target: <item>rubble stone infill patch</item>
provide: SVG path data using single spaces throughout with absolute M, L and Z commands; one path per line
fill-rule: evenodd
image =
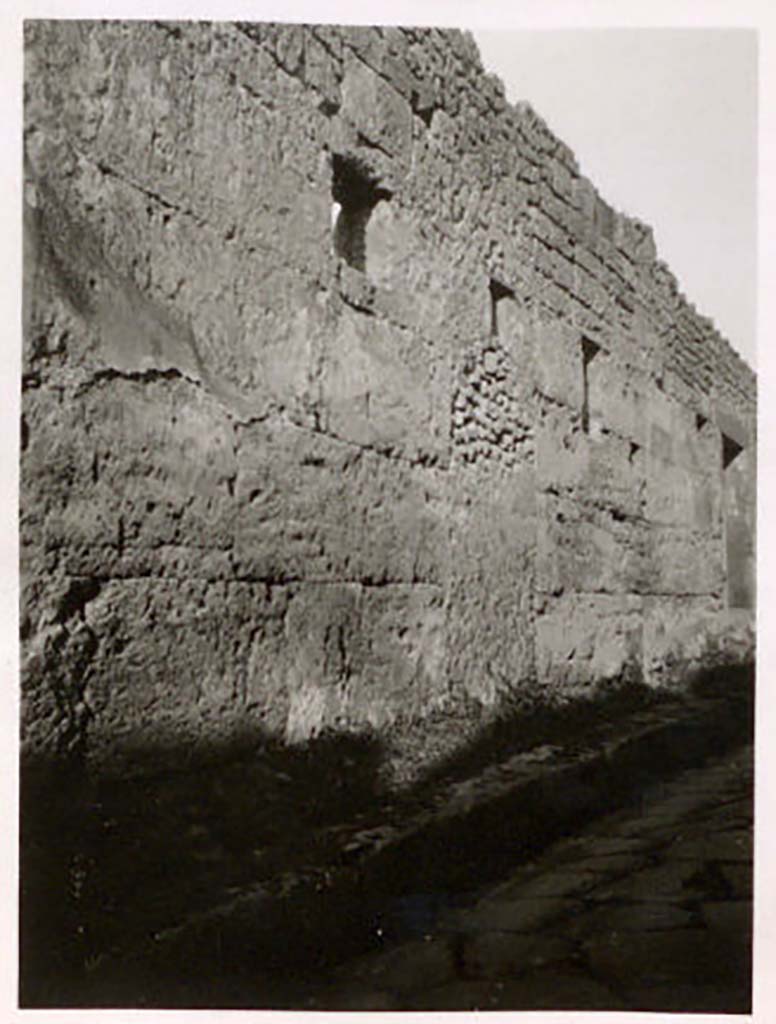
M 721 893 L 736 870 L 727 865 L 721 881 L 714 856 L 706 867 L 703 831 L 693 831 L 700 793 L 738 826 L 742 824 L 719 790 L 700 777 L 695 788 L 661 792 L 660 809 L 654 808 L 654 787 L 748 742 L 751 735 L 750 693 L 733 686 L 727 693 L 679 699 L 636 710 L 597 733 L 593 743 L 541 744 L 462 777 L 454 772 L 408 802 L 382 806 L 382 818 L 359 815 L 358 820 L 325 825 L 326 843 L 313 833 L 292 868 L 271 879 L 234 888 L 217 906 L 183 916 L 176 925 L 154 932 L 143 945 L 92 962 L 79 998 L 90 1005 L 291 1007 L 317 1004 L 335 972 L 362 955 L 411 956 L 414 942 L 431 974 L 419 987 L 431 991 L 434 976 L 442 985 L 450 956 L 459 964 L 487 958 L 477 943 L 499 943 L 501 932 L 520 934 L 526 949 L 551 920 L 566 922 L 586 913 L 594 923 L 605 911 L 619 928 L 628 898 L 615 888 L 619 880 L 648 869 L 666 831 L 704 884 L 697 894 L 702 903 Z M 668 928 L 698 928 L 700 909 L 688 901 L 684 875 L 673 880 L 682 897 L 658 905 L 648 900 L 629 921 L 644 936 Z M 565 866 L 515 882 L 522 895 L 477 909 L 483 887 L 505 879 L 558 841 L 567 843 L 556 855 Z M 554 954 L 566 949 L 571 966 L 557 992 L 573 990 L 582 953 L 564 926 L 549 944 Z M 466 915 L 467 928 L 484 914 L 474 948 L 450 935 L 449 913 L 457 909 Z M 606 833 L 587 835 L 586 825 L 622 806 L 623 819 Z M 584 975 L 589 998 L 580 996 L 579 1007 L 602 1003 L 590 975 Z M 650 873 L 637 876 L 646 891 L 653 882 Z M 543 933 L 536 957 L 548 957 Z M 728 835 L 716 839 L 717 847 L 737 841 Z M 496 1005 L 522 1004 L 517 994 Z M 325 862 L 311 855 L 326 848 Z M 646 818 L 638 810 L 642 804 L 652 809 Z

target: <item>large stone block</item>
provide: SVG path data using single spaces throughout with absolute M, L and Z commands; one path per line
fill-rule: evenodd
M 536 386 L 540 393 L 550 399 L 578 410 L 582 409 L 584 388 L 581 339 L 575 331 L 563 324 L 557 323 L 536 325 L 533 334 L 533 346 Z
M 646 443 L 646 425 L 648 414 L 647 388 L 645 376 L 637 368 L 612 354 L 600 351 L 588 366 L 588 398 L 590 419 L 601 428 L 615 433 L 641 446 Z
M 289 698 L 285 735 L 290 742 L 304 741 L 327 729 L 384 729 L 400 719 L 411 720 L 438 707 L 446 698 L 444 603 L 442 592 L 434 586 L 412 584 L 378 587 L 336 584 L 332 586 L 304 585 L 298 589 L 289 606 L 287 629 L 291 654 L 287 662 L 286 688 Z
M 95 649 L 83 672 L 83 701 L 88 710 L 88 761 L 101 772 L 139 775 L 165 768 L 179 769 L 194 760 L 222 755 L 224 750 L 258 744 L 279 727 L 288 698 L 281 669 L 289 655 L 283 632 L 285 596 L 262 585 L 204 581 L 191 578 L 172 580 L 137 579 L 108 581 L 85 607 L 85 627 L 95 639 Z
M 443 581 L 447 563 L 446 490 L 443 473 L 366 451 L 328 436 L 285 426 L 257 425 L 240 431 L 232 524 L 235 573 L 252 578 L 387 582 Z
M 412 141 L 412 111 L 406 99 L 380 76 L 360 60 L 352 59 L 346 65 L 341 87 L 341 116 L 352 124 L 366 145 L 376 150 L 385 152 L 393 159 L 386 173 L 391 184 L 399 183 L 409 169 Z
M 648 560 L 650 582 L 649 587 L 653 592 L 670 596 L 675 594 L 706 595 L 720 595 L 724 587 L 725 573 L 725 563 L 724 552 L 719 533 L 708 533 L 681 527 L 656 525 L 650 530 Z
M 616 507 L 607 508 L 578 502 L 572 498 L 546 493 L 540 497 L 538 504 L 536 586 L 539 591 L 555 594 L 570 592 L 637 593 L 646 571 L 645 557 L 648 543 L 645 525 L 639 520 L 630 520 L 620 514 Z
M 597 690 L 608 685 L 640 681 L 643 618 L 641 597 L 574 593 L 558 597 L 542 596 L 537 603 L 536 632 L 536 661 L 537 683 L 542 700 L 561 701 L 595 694 Z
M 536 526 L 533 489 L 533 471 L 529 468 L 502 473 L 476 466 L 466 472 L 450 512 L 452 536 L 447 617 L 450 685 L 454 693 L 466 695 L 485 706 L 493 706 L 516 695 L 530 693 L 533 677 L 533 633 L 531 595 L 534 584 L 534 551 Z
M 720 665 L 744 663 L 752 659 L 754 652 L 754 625 L 750 615 L 744 612 L 725 612 L 718 597 L 700 596 L 682 596 L 672 599 L 664 597 L 646 598 L 644 610 L 644 658 L 645 682 L 656 687 L 685 688 L 696 674 Z
M 328 433 L 363 447 L 393 452 L 407 458 L 444 458 L 447 446 L 447 412 L 439 391 L 445 381 L 434 376 L 435 350 L 426 347 L 414 333 L 401 330 L 343 307 L 335 330 L 328 338 L 321 381 L 322 420 Z

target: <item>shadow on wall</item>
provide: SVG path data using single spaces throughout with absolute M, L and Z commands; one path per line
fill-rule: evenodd
M 679 742 L 671 751 L 650 751 L 649 764 L 638 761 L 601 779 L 540 783 L 514 807 L 497 800 L 473 811 L 483 821 L 463 831 L 457 818 L 387 846 L 360 864 L 364 844 L 387 829 L 397 835 L 410 816 L 431 807 L 442 788 L 516 754 L 551 745 L 573 753 L 592 749 L 617 733 L 627 715 L 671 700 L 633 684 L 594 701 L 551 710 L 508 709 L 455 753 L 398 793 L 383 782 L 389 739 L 326 735 L 300 748 L 288 748 L 257 735 L 252 756 L 245 756 L 245 745 L 211 749 L 209 760 L 195 769 L 129 780 L 88 776 L 77 766 L 26 766 L 21 780 L 21 1006 L 281 1006 L 291 990 L 304 993 L 304 972 L 320 971 L 374 945 L 377 920 L 380 934 L 390 932 L 392 917 L 386 908 L 418 893 L 443 893 L 448 900 L 495 877 L 558 836 L 628 798 L 629 789 L 703 755 L 691 743 Z M 752 669 L 738 666 L 702 675 L 696 688 L 708 694 L 749 693 Z M 137 765 L 158 763 L 158 750 L 136 751 Z M 231 907 L 222 927 L 215 908 Z

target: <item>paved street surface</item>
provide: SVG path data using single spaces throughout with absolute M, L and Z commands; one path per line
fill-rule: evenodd
M 333 983 L 307 1000 L 307 1007 L 353 1009 L 560 1009 L 749 1012 L 752 896 L 752 748 L 747 746 L 644 792 L 639 805 L 595 821 L 582 833 L 554 844 L 534 863 L 524 866 L 465 908 L 439 907 L 439 894 L 420 894 L 403 902 L 405 919 L 416 922 L 417 939 L 341 966 Z

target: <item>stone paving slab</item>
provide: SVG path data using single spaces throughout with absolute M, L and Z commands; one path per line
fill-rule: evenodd
M 465 978 L 478 979 L 513 977 L 555 963 L 573 961 L 575 953 L 575 944 L 572 938 L 554 934 L 516 935 L 514 932 L 493 931 L 458 936 L 456 968 Z
M 672 847 L 672 856 L 677 859 L 685 859 L 694 862 L 710 859 L 746 864 L 751 862 L 753 855 L 753 838 L 750 831 L 745 829 L 725 830 L 714 837 L 694 835 L 678 838 Z
M 491 898 L 500 901 L 508 901 L 516 899 L 521 901 L 550 898 L 562 898 L 571 895 L 578 895 L 591 889 L 600 882 L 600 874 L 582 869 L 568 871 L 560 870 L 549 873 L 544 872 L 536 874 L 532 877 L 525 877 L 522 873 L 516 878 L 494 888 Z
M 558 841 L 533 863 L 517 868 L 509 880 L 489 888 L 471 905 L 442 915 L 428 943 L 404 948 L 406 957 L 417 950 L 406 970 L 398 953 L 373 954 L 368 961 L 368 985 L 348 1004 L 351 982 L 363 977 L 357 965 L 343 966 L 326 990 L 312 997 L 309 1007 L 357 1006 L 362 1009 L 614 1009 L 748 1013 L 751 996 L 751 870 L 742 836 L 751 837 L 752 805 L 751 748 L 745 748 L 682 775 L 669 787 L 659 785 L 644 793 L 637 807 L 607 816 L 591 824 L 581 837 Z M 599 849 L 618 866 L 616 879 L 590 871 L 587 867 Z M 632 826 L 633 836 L 649 836 L 648 856 L 639 842 L 626 842 L 627 853 L 618 853 L 622 825 Z M 720 808 L 709 777 L 737 795 Z M 749 822 L 749 829 L 729 829 L 730 807 Z M 424 950 L 435 967 L 423 975 Z M 737 858 L 731 861 L 731 841 Z
M 686 899 L 692 894 L 693 888 L 692 878 L 695 868 L 691 861 L 672 861 L 649 867 L 628 874 L 616 881 L 599 887 L 588 897 L 593 902 L 632 901 L 668 901 L 679 902 Z
M 569 922 L 568 930 L 578 941 L 582 942 L 592 935 L 618 937 L 623 941 L 627 941 L 627 933 L 638 932 L 661 931 L 692 927 L 698 923 L 698 913 L 672 902 L 648 902 L 624 903 L 606 903 L 593 910 L 584 912 Z
M 622 836 L 614 835 L 599 840 L 595 839 L 581 840 L 572 845 L 572 851 L 575 858 L 587 850 L 594 853 L 597 858 L 642 852 L 650 846 L 649 840 L 635 836 Z
M 746 1014 L 750 1012 L 751 996 L 742 988 L 731 994 L 731 986 L 707 981 L 701 984 L 678 983 L 674 981 L 669 984 L 659 984 L 650 979 L 646 984 L 628 984 L 620 993 L 627 1007 L 631 1009 L 637 1008 L 641 1011 L 651 1011 L 669 1013 L 687 1013 L 690 1006 L 693 1013 L 728 1014 Z
M 530 979 L 475 981 L 460 981 L 428 991 L 411 1004 L 396 1008 L 436 1011 L 455 1010 L 486 1011 L 507 1010 L 518 1006 L 525 1010 L 567 1010 L 624 1009 L 626 1005 L 616 994 L 581 970 L 567 968 L 563 970 L 549 969 L 535 972 Z
M 636 870 L 650 862 L 647 851 L 640 855 L 632 854 L 606 854 L 599 856 L 592 851 L 581 859 L 572 861 L 580 872 L 594 872 L 599 878 L 610 879 L 618 878 L 625 873 Z M 560 863 L 568 863 L 567 860 Z
M 739 900 L 746 900 L 751 901 L 753 897 L 753 863 L 727 863 L 719 863 L 720 870 L 727 885 L 727 892 L 730 897 Z
M 531 932 L 544 925 L 559 918 L 565 918 L 582 907 L 581 899 L 547 898 L 513 898 L 508 900 L 496 897 L 479 902 L 473 910 L 460 912 L 449 921 L 452 928 L 465 928 L 472 931 L 493 929 L 517 932 Z
M 733 899 L 701 903 L 701 911 L 709 928 L 721 936 L 729 936 L 734 937 L 750 933 L 752 926 L 752 907 L 749 901 Z
M 387 953 L 364 959 L 358 964 L 346 971 L 345 976 L 355 986 L 362 986 L 367 992 L 376 979 L 385 988 L 400 994 L 404 994 L 420 989 L 427 989 L 448 980 L 455 971 L 455 950 L 445 937 L 421 940 L 403 945 Z
M 740 958 L 731 958 L 728 954 L 727 943 L 721 948 L 719 937 L 702 928 L 679 928 L 629 934 L 627 942 L 623 941 L 621 932 L 594 937 L 583 944 L 588 963 L 597 976 L 626 987 L 636 979 L 649 979 L 650 985 L 687 984 L 696 985 L 711 984 L 715 985 L 728 984 L 732 989 L 745 980 L 747 948 L 743 941 L 740 945 Z

